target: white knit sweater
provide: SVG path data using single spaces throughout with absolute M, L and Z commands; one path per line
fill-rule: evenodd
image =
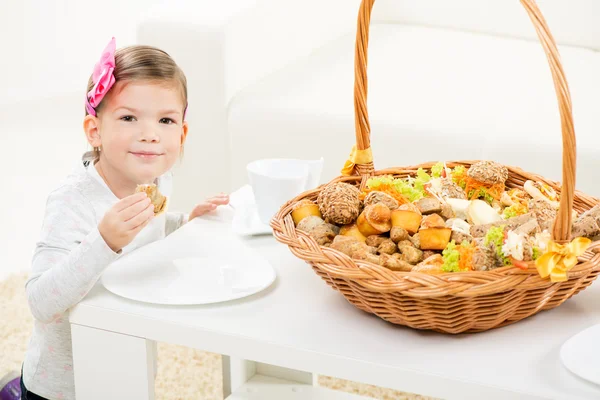
M 32 263 L 32 272 L 26 284 L 26 293 L 30 309 L 34 317 L 34 327 L 23 365 L 23 381 L 29 391 L 52 400 L 75 399 L 70 325 L 68 320 L 69 310 L 84 298 L 110 263 L 125 254 L 148 243 L 161 239 L 177 229 L 187 221 L 184 214 L 167 212 L 153 219 L 119 255 L 113 252 L 107 245 L 98 231 L 98 224 L 108 209 L 119 201 L 99 175 L 92 163 L 87 166 L 81 164 L 58 188 L 51 192 L 48 198 L 40 239 L 36 246 Z M 169 172 L 156 180 L 160 191 L 167 196 L 171 193 L 171 176 Z

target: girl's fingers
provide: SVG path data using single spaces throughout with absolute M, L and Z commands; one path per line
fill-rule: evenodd
M 135 216 L 125 223 L 127 230 L 134 230 L 144 223 L 150 220 L 154 215 L 154 206 L 150 203 L 143 211 L 139 213 Z
M 119 217 L 123 222 L 127 222 L 141 213 L 151 204 L 150 199 L 146 198 L 145 200 L 137 202 L 124 209 L 119 212 Z
M 197 205 L 194 210 L 197 213 L 201 213 L 209 211 L 217 207 L 216 206 L 215 204 L 207 202 L 205 202 Z
M 223 205 L 228 204 L 229 200 L 229 197 L 227 196 L 217 196 L 207 199 L 207 202 L 210 203 L 221 205 Z
M 136 234 L 140 231 L 146 226 L 150 223 L 149 222 L 154 218 L 151 217 L 147 219 L 146 220 L 146 221 L 141 224 L 137 227 L 130 231 L 131 232 L 135 234 Z M 153 212 L 152 213 L 153 215 Z
M 147 194 L 144 192 L 139 192 L 132 195 L 126 197 L 117 202 L 114 207 L 115 211 L 119 212 L 126 209 L 135 204 L 147 198 Z

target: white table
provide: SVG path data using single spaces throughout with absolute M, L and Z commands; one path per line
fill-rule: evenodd
M 569 399 L 600 399 L 600 387 L 582 380 L 565 369 L 559 361 L 560 346 L 574 334 L 600 321 L 600 284 L 596 283 L 555 310 L 544 312 L 514 325 L 478 334 L 453 336 L 395 326 L 357 309 L 324 283 L 304 262 L 294 257 L 287 248 L 269 236 L 245 240 L 272 263 L 278 274 L 276 282 L 267 290 L 248 298 L 215 305 L 195 306 L 161 306 L 134 302 L 112 294 L 99 285 L 71 312 L 77 399 L 153 399 L 155 342 L 160 341 L 224 354 L 224 397 L 231 399 L 355 399 L 359 397 L 313 386 L 313 374 L 323 374 L 375 385 L 447 399 Z M 211 229 L 215 234 L 230 235 L 227 212 L 219 216 L 189 223 L 166 240 L 198 246 L 193 235 L 201 229 Z M 140 251 L 164 251 L 168 242 L 150 244 Z

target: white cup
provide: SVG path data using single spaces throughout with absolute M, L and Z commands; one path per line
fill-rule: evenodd
M 253 191 L 258 214 L 259 218 L 264 224 L 268 224 L 272 218 L 279 210 L 283 204 L 307 190 L 307 185 L 312 185 L 315 180 L 315 175 L 318 175 L 316 179 L 318 181 L 322 167 L 322 159 L 320 165 L 312 165 L 313 161 L 308 161 L 289 159 L 264 159 L 254 161 L 247 165 L 248 178 Z

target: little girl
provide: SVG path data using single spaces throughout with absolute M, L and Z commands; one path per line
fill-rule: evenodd
M 228 195 L 219 195 L 197 205 L 187 217 L 181 213 L 166 212 L 155 217 L 153 206 L 145 193 L 134 193 L 138 184 L 155 183 L 164 195 L 170 195 L 170 171 L 182 151 L 189 127 L 185 119 L 187 107 L 187 88 L 185 75 L 167 53 L 149 46 L 132 46 L 115 51 L 114 37 L 103 53 L 90 78 L 85 103 L 86 115 L 82 124 L 87 138 L 94 151 L 85 154 L 80 169 L 72 174 L 48 196 L 40 240 L 33 256 L 31 276 L 26 284 L 28 303 L 35 320 L 32 335 L 23 365 L 21 381 L 22 399 L 32 400 L 39 399 L 59 400 L 75 398 L 70 326 L 68 319 L 69 310 L 85 297 L 107 266 L 123 254 L 168 235 L 190 220 L 228 203 Z

